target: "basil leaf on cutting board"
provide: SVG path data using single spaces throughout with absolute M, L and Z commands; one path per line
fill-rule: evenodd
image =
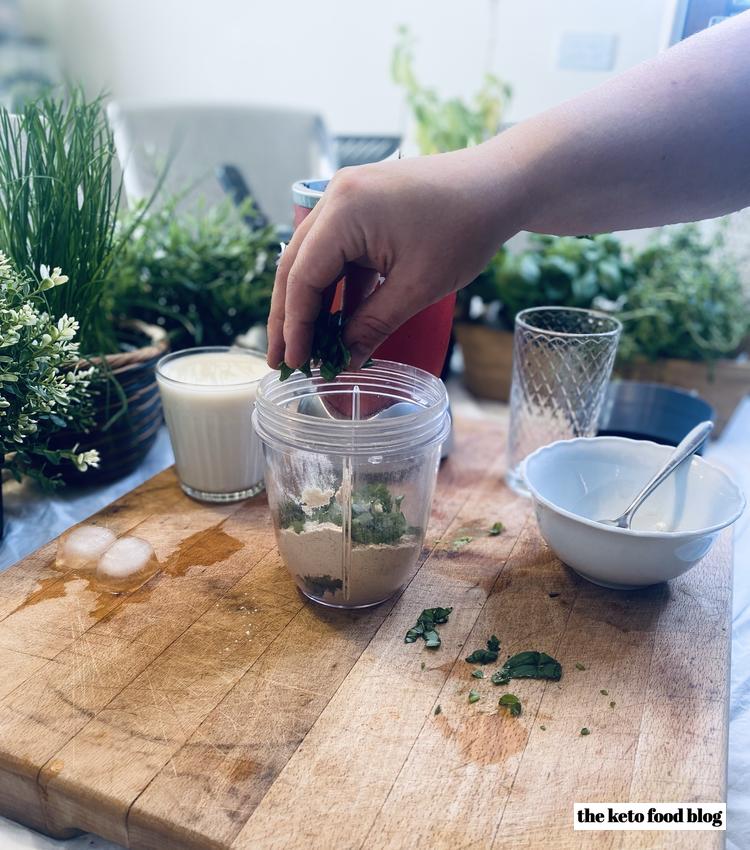
M 546 653 L 535 651 L 524 651 L 510 657 L 504 664 L 502 668 L 494 673 L 490 680 L 495 684 L 506 684 L 513 678 L 521 678 L 544 679 L 558 681 L 562 675 L 562 668 L 559 662 Z

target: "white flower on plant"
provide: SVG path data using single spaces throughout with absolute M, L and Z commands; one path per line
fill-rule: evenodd
M 50 271 L 48 266 L 42 264 L 40 267 L 40 276 L 41 280 L 40 289 L 43 291 L 50 289 L 68 282 L 69 276 L 63 275 L 60 267 L 55 267 Z
M 68 316 L 66 313 L 57 321 L 58 338 L 59 340 L 68 341 L 73 339 L 79 328 L 79 324 L 77 320 Z
M 79 471 L 84 472 L 90 467 L 97 468 L 100 462 L 100 456 L 97 450 L 93 449 L 75 454 L 74 463 Z

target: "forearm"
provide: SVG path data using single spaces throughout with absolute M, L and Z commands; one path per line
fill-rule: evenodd
M 519 175 L 524 187 L 525 201 L 520 229 L 557 234 L 576 234 L 651 226 L 717 216 L 750 205 L 750 13 L 745 13 L 728 23 L 712 29 L 593 90 L 517 126 L 488 143 L 481 158 L 492 158 L 501 176 L 511 170 Z M 505 220 L 502 208 L 497 220 Z

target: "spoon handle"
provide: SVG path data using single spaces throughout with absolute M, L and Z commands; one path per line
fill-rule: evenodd
M 628 528 L 633 515 L 649 495 L 681 464 L 696 452 L 707 438 L 713 429 L 713 422 L 707 420 L 698 424 L 681 440 L 665 463 L 656 473 L 635 498 L 622 515 L 622 518 L 627 520 Z

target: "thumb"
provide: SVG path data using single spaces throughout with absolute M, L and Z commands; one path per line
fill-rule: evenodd
M 344 341 L 351 353 L 351 369 L 358 369 L 366 362 L 376 348 L 380 345 L 406 321 L 425 306 L 418 298 L 414 298 L 413 288 L 405 286 L 399 279 L 398 273 L 394 272 L 368 297 L 362 302 L 347 320 L 344 333 Z

